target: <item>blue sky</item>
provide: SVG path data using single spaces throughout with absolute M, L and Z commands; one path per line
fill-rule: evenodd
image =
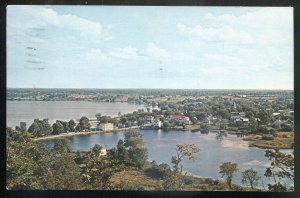
M 293 89 L 293 9 L 289 8 L 195 7 L 137 7 L 115 6 L 7 6 L 7 87 L 23 88 L 138 88 L 225 89 Z

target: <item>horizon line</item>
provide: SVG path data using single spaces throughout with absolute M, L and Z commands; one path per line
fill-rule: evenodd
M 23 88 L 17 87 L 8 87 L 5 89 L 92 89 L 97 90 L 95 89 L 114 90 L 152 90 L 262 90 L 260 91 L 267 90 L 279 90 L 277 91 L 283 90 L 290 91 L 294 91 L 294 89 L 278 89 L 262 88 L 264 89 L 256 88 L 235 88 L 60 88 L 54 87 L 50 88 L 36 87 L 34 88 L 30 87 L 21 87 Z

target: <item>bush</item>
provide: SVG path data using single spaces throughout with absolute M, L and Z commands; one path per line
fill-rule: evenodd
M 232 131 L 237 132 L 238 130 L 238 128 L 232 127 L 228 127 L 227 129 L 228 131 Z
M 156 177 L 158 177 L 162 178 L 168 175 L 171 171 L 170 166 L 167 164 L 160 164 L 158 165 L 152 162 L 151 164 L 152 166 L 145 171 Z
M 263 137 L 262 135 L 262 140 L 273 140 L 275 138 L 271 136 L 268 136 L 264 135 Z

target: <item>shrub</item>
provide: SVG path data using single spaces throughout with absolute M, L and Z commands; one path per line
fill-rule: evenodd
M 263 137 L 262 135 L 262 140 L 273 140 L 275 138 L 271 136 L 268 136 L 264 135 Z

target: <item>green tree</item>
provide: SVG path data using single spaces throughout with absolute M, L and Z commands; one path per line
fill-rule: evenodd
M 70 130 L 69 123 L 64 121 L 62 123 L 64 130 L 64 132 L 69 132 Z
M 288 190 L 287 189 L 285 183 L 282 183 L 282 179 L 286 178 L 294 182 L 294 157 L 290 154 L 281 153 L 278 149 L 273 150 L 266 150 L 265 156 L 271 161 L 270 167 L 267 168 L 265 173 L 264 175 L 269 178 L 273 178 L 274 184 L 268 184 L 268 189 L 271 191 L 279 192 Z
M 102 113 L 99 113 L 95 114 L 96 119 L 99 121 L 100 121 L 102 115 L 100 114 Z
M 143 139 L 143 135 L 138 131 L 130 131 L 126 133 L 124 133 L 124 144 L 127 148 L 128 146 L 128 151 L 129 157 L 131 160 L 137 167 L 142 168 L 146 161 L 148 157 L 148 152 L 144 145 Z
M 111 184 L 110 179 L 113 175 L 115 172 L 119 171 L 119 168 L 115 160 L 114 160 L 107 155 L 106 156 L 102 156 L 100 155 L 102 147 L 101 145 L 97 144 L 92 148 L 92 149 L 83 156 L 83 161 L 81 165 L 80 166 L 82 170 L 81 172 L 82 178 L 84 183 L 88 185 L 88 189 L 95 189 L 104 190 L 111 189 Z
M 228 185 L 229 189 L 232 189 L 232 180 L 234 175 L 238 170 L 238 165 L 235 163 L 228 162 L 224 162 L 219 168 L 220 168 L 220 172 L 218 173 L 220 173 L 222 178 L 226 177 L 226 181 Z
M 262 123 L 263 124 L 268 125 L 271 120 L 271 113 L 267 111 L 263 110 L 260 110 L 258 114 L 258 119 L 259 117 Z
M 33 189 L 48 190 L 46 189 L 67 190 L 81 189 L 82 185 L 81 185 L 79 168 L 75 163 L 72 156 L 66 152 L 53 152 L 43 144 L 33 141 L 31 137 L 31 133 L 25 132 L 19 132 L 8 129 L 7 138 L 7 164 L 6 168 L 7 182 L 7 187 L 9 190 L 14 189 L 18 190 Z
M 258 185 L 258 182 L 260 178 L 258 175 L 257 171 L 256 171 L 251 168 L 252 169 L 248 169 L 243 172 L 242 173 L 242 183 L 245 184 L 250 184 L 251 188 L 252 189 L 253 189 L 255 188 L 253 187 Z
M 87 117 L 83 116 L 82 118 L 81 116 L 79 123 L 81 131 L 82 130 L 90 130 L 91 124 L 89 123 L 89 119 Z
M 20 122 L 20 130 L 21 132 L 25 132 L 27 130 L 26 123 L 27 122 Z
M 40 119 L 35 119 L 34 121 L 28 129 L 28 131 L 32 133 L 35 136 L 33 137 L 38 137 L 50 135 L 52 132 L 52 128 L 48 122 L 48 119 L 38 120 Z
M 38 137 L 42 136 L 41 135 L 41 130 L 39 124 L 37 122 L 33 122 L 35 123 L 32 123 L 28 129 L 29 132 L 33 134 L 33 136 Z
M 126 151 L 126 147 L 123 141 L 124 140 L 119 140 L 117 146 L 117 156 L 119 161 L 123 163 L 127 163 L 129 160 L 129 155 L 127 149 Z
M 70 132 L 74 132 L 75 131 L 75 127 L 76 125 L 74 120 L 71 120 L 67 123 L 69 124 L 69 128 Z
M 52 135 L 57 135 L 64 132 L 64 128 L 62 124 L 60 123 L 62 122 L 56 121 L 53 125 L 52 127 L 53 129 Z
M 70 153 L 71 151 L 71 145 L 70 140 L 66 139 L 57 139 L 55 140 L 54 141 L 54 145 L 52 151 L 56 152 L 57 153 Z
M 186 172 L 183 176 L 183 169 L 182 160 L 186 157 L 190 160 L 196 160 L 196 158 L 195 154 L 199 152 L 201 150 L 194 144 L 177 144 L 176 147 L 176 156 L 172 156 L 171 161 L 173 165 L 173 170 L 166 177 L 163 183 L 163 188 L 166 190 L 181 190 L 183 186 L 183 180 L 187 173 Z

